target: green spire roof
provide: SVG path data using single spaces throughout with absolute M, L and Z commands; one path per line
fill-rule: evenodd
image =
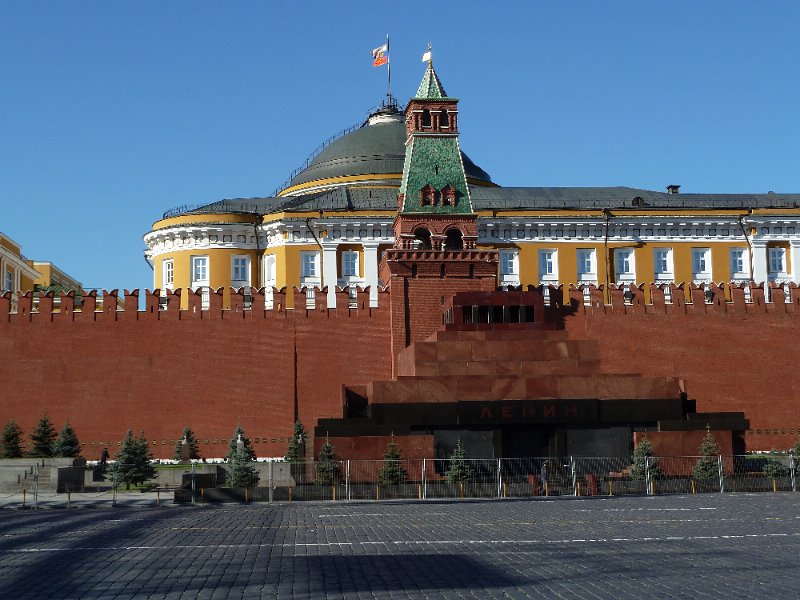
M 448 97 L 432 65 L 432 62 L 429 62 L 421 83 L 417 92 L 415 98 L 426 99 L 442 99 Z

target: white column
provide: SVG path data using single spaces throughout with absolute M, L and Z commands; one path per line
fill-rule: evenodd
M 378 262 L 377 257 L 378 243 L 362 243 L 364 254 L 364 273 L 365 285 L 370 286 L 370 307 L 378 307 Z
M 766 282 L 768 278 L 767 267 L 767 253 L 766 242 L 760 241 L 758 242 L 753 242 L 753 262 L 752 266 L 753 270 L 753 278 L 755 283 L 757 284 Z
M 791 280 L 796 283 L 800 283 L 800 242 L 792 241 L 791 240 L 790 245 L 791 258 L 790 256 L 792 270 L 791 271 Z
M 337 260 L 337 244 L 324 241 L 322 243 L 323 250 L 322 265 L 323 273 L 322 286 L 328 286 L 327 299 L 327 305 L 334 308 L 336 301 L 336 288 L 338 276 L 337 273 L 338 269 Z

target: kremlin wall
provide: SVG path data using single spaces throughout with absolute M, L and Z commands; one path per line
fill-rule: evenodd
M 646 431 L 659 456 L 696 455 L 700 437 L 710 429 L 725 453 L 790 448 L 800 437 L 798 363 L 793 351 L 800 327 L 800 194 L 681 194 L 675 184 L 666 193 L 630 188 L 502 188 L 464 154 L 458 142 L 458 100 L 446 93 L 429 59 L 420 87 L 402 110 L 391 97 L 364 122 L 325 146 L 272 197 L 226 200 L 168 210 L 145 236 L 145 257 L 153 268 L 155 291 L 108 292 L 18 291 L 22 262 L 8 259 L 0 301 L 0 421 L 15 420 L 27 433 L 46 411 L 58 428 L 69 420 L 83 444 L 83 456 L 93 460 L 106 445 L 113 456 L 127 430 L 143 433 L 156 458 L 170 458 L 185 425 L 196 432 L 204 458 L 224 457 L 235 425 L 242 424 L 258 457 L 283 457 L 297 418 L 311 435 L 304 452 L 313 459 L 327 437 L 341 459 L 381 459 L 392 436 L 407 459 L 448 457 L 458 439 L 472 458 L 543 456 L 626 456 Z
M 231 309 L 222 310 L 222 291 L 212 294 L 209 309 L 200 309 L 200 293 L 189 294 L 189 310 L 180 310 L 178 298 L 159 311 L 159 293 L 145 292 L 145 311 L 137 311 L 138 291 L 132 291 L 118 304 L 116 292 L 108 293 L 100 311 L 91 293 L 77 310 L 71 306 L 71 295 L 62 295 L 58 311 L 51 310 L 52 295 L 42 297 L 33 311 L 31 293 L 19 295 L 17 313 L 10 313 L 10 292 L 0 297 L 0 373 L 4 419 L 13 418 L 28 432 L 46 410 L 58 427 L 68 419 L 76 429 L 90 459 L 104 446 L 116 447 L 127 429 L 142 430 L 157 458 L 169 458 L 184 424 L 192 427 L 201 442 L 201 453 L 208 457 L 224 455 L 228 437 L 238 421 L 243 424 L 259 457 L 282 457 L 296 415 L 312 430 L 318 419 L 344 416 L 344 386 L 362 386 L 392 377 L 391 290 L 380 290 L 378 307 L 369 308 L 369 291 L 360 291 L 356 308 L 345 290 L 338 290 L 336 307 L 326 306 L 326 294 L 318 294 L 314 310 L 286 309 L 285 291 L 273 291 L 274 307 L 265 311 L 263 291 L 253 295 L 252 307 L 245 309 L 241 292 L 231 291 Z M 602 373 L 638 373 L 644 376 L 680 376 L 699 412 L 743 411 L 751 425 L 744 438 L 746 451 L 789 448 L 800 434 L 796 408 L 800 392 L 794 383 L 797 361 L 790 350 L 800 331 L 800 289 L 791 287 L 791 298 L 783 298 L 783 288 L 774 287 L 770 304 L 764 301 L 764 289 L 754 286 L 747 304 L 741 287 L 731 286 L 732 302 L 725 302 L 722 289 L 709 304 L 703 289 L 692 285 L 693 302 L 664 303 L 662 289 L 653 287 L 653 303 L 639 302 L 640 289 L 627 304 L 622 290 L 611 290 L 612 305 L 584 305 L 582 290 L 572 289 L 573 303 L 548 306 L 547 317 L 563 327 L 569 339 L 597 340 Z M 385 439 L 372 444 L 347 442 L 337 445 L 341 458 L 379 458 L 385 449 Z M 408 459 L 430 451 L 422 435 L 397 439 Z M 428 338 L 431 331 L 421 328 L 411 331 L 411 342 Z M 295 290 L 297 307 L 305 300 L 305 291 Z M 661 453 L 680 449 L 666 441 Z M 661 438 L 653 436 L 657 451 Z M 346 457 L 347 448 L 359 449 Z M 417 322 L 412 311 L 408 323 Z

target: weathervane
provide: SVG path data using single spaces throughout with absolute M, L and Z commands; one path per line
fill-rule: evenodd
M 432 44 L 429 42 L 427 46 L 427 49 L 422 58 L 422 62 L 428 62 L 430 65 L 432 62 Z

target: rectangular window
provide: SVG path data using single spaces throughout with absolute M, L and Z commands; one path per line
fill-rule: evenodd
M 693 248 L 692 251 L 693 279 L 698 280 L 711 280 L 711 263 L 710 248 Z
M 731 279 L 744 279 L 749 278 L 748 268 L 748 258 L 746 248 L 730 248 L 730 273 Z
M 538 251 L 539 273 L 539 281 L 558 281 L 557 251 L 553 249 L 546 249 Z
M 192 283 L 195 285 L 207 285 L 209 280 L 208 269 L 208 256 L 194 256 L 191 258 L 192 264 Z
M 304 278 L 315 279 L 319 277 L 319 252 L 301 252 L 301 277 Z
M 596 280 L 596 269 L 595 264 L 596 258 L 594 249 L 577 249 L 577 267 L 579 280 Z
M 786 272 L 785 248 L 779 247 L 775 247 L 771 248 L 768 248 L 769 270 L 770 274 L 781 274 Z
M 237 286 L 245 285 L 249 285 L 250 275 L 250 257 L 246 256 L 232 256 L 232 282 L 236 282 Z
M 14 291 L 13 288 L 13 272 L 6 270 L 4 278 L 4 290 L 10 291 Z
M 616 278 L 617 282 L 631 282 L 635 279 L 633 250 L 629 248 L 614 249 L 614 258 Z
M 499 267 L 500 273 L 499 285 L 519 285 L 519 254 L 517 249 L 505 249 L 500 251 L 500 263 Z
M 359 273 L 359 253 L 355 251 L 347 251 L 342 253 L 341 263 L 342 273 L 342 277 L 358 277 Z
M 172 259 L 163 261 L 163 289 L 172 289 L 174 284 L 174 264 Z
M 500 250 L 500 275 L 518 275 L 518 251 L 514 250 Z
M 672 252 L 670 248 L 654 248 L 654 271 L 655 279 L 658 280 L 672 279 L 673 277 Z

